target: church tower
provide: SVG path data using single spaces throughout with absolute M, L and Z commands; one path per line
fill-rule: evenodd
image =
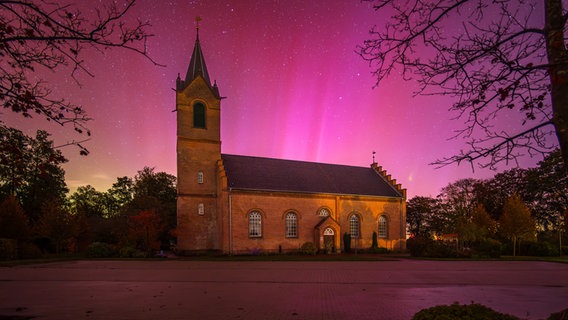
M 216 83 L 212 85 L 209 76 L 199 41 L 199 25 L 197 25 L 196 40 L 185 79 L 177 78 L 176 85 L 177 137 L 177 187 L 178 193 L 177 208 L 178 240 L 177 249 L 181 251 L 194 252 L 216 250 L 220 248 L 220 239 L 217 206 L 217 180 L 216 175 L 217 163 L 221 158 L 220 123 L 220 105 L 221 99 Z

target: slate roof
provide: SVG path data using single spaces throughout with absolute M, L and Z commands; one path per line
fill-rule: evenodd
M 229 187 L 235 189 L 308 193 L 344 194 L 351 195 L 361 195 L 391 197 L 403 197 L 400 193 L 372 168 L 299 161 L 268 158 L 222 154 L 223 161 L 227 175 Z
M 201 75 L 207 84 L 211 87 L 211 83 L 203 54 L 201 48 L 199 40 L 199 36 L 197 35 L 195 43 L 194 48 L 188 68 L 185 79 L 184 84 L 187 86 L 191 81 L 197 77 L 197 75 Z

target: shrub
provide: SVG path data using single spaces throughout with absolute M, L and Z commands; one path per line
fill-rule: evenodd
M 344 233 L 343 237 L 344 247 L 344 251 L 347 253 L 351 252 L 351 235 L 347 233 Z
M 309 255 L 316 255 L 317 251 L 317 249 L 314 244 L 313 242 L 306 242 L 300 247 L 300 251 L 302 254 Z
M 511 315 L 500 313 L 489 308 L 479 304 L 461 305 L 455 303 L 449 306 L 447 305 L 437 306 L 421 310 L 413 316 L 412 320 L 476 320 L 480 319 L 503 320 L 519 320 L 519 318 Z
M 0 238 L 0 260 L 9 260 L 16 259 L 18 256 L 18 250 L 17 241 L 12 239 L 10 239 Z
M 566 309 L 559 312 L 551 314 L 547 319 L 548 320 L 563 320 L 568 319 L 568 309 Z
M 124 258 L 143 258 L 145 257 L 145 253 L 141 251 L 140 251 L 135 248 L 131 246 L 126 246 L 119 249 L 119 257 Z
M 87 247 L 86 253 L 87 257 L 96 258 L 104 258 L 113 257 L 115 254 L 115 250 L 113 246 L 107 243 L 99 242 L 94 242 Z
M 483 239 L 477 243 L 474 247 L 474 256 L 480 258 L 499 258 L 501 255 L 501 244 L 499 241 L 492 239 Z
M 386 248 L 382 247 L 372 247 L 369 249 L 369 253 L 374 254 L 384 254 L 389 252 L 390 251 Z
M 524 255 L 535 256 L 557 256 L 559 253 L 559 248 L 556 246 L 548 242 L 540 242 L 529 241 L 525 242 L 521 242 L 521 248 L 520 252 Z
M 416 236 L 418 237 L 409 238 L 406 243 L 407 247 L 407 250 L 410 252 L 411 256 L 417 257 L 421 257 L 425 256 L 426 252 L 429 247 L 433 246 L 434 240 L 430 238 L 421 236 Z
M 18 247 L 18 255 L 20 259 L 35 259 L 43 257 L 42 256 L 42 252 L 34 243 L 26 242 L 21 244 Z

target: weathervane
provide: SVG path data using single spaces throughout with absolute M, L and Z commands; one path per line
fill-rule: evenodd
M 372 155 L 373 163 L 375 163 L 375 156 L 376 152 L 374 151 L 373 150 Z

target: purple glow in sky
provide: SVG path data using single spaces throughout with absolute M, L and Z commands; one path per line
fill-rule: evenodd
M 176 175 L 176 139 L 175 80 L 179 72 L 184 78 L 195 41 L 195 16 L 201 16 L 200 41 L 211 79 L 217 81 L 221 95 L 227 97 L 222 103 L 222 152 L 226 153 L 360 166 L 369 166 L 372 161 L 372 152 L 376 150 L 376 159 L 408 192 L 409 198 L 416 195 L 435 196 L 443 186 L 458 179 L 467 177 L 484 178 L 492 176 L 495 172 L 478 169 L 473 173 L 468 164 L 437 169 L 427 164 L 438 158 L 456 153 L 464 146 L 463 141 L 448 139 L 462 123 L 450 120 L 454 115 L 447 112 L 451 102 L 438 97 L 411 97 L 416 84 L 402 81 L 396 74 L 375 89 L 369 66 L 355 52 L 356 46 L 368 37 L 368 30 L 374 25 L 382 25 L 381 19 L 368 4 L 359 1 L 249 0 L 165 1 L 139 0 L 129 16 L 150 21 L 153 35 L 148 44 L 151 57 L 166 67 L 155 66 L 143 57 L 117 50 L 99 52 L 91 50 L 85 58 L 95 77 L 80 76 L 81 88 L 64 72 L 42 71 L 54 90 L 54 94 L 83 105 L 93 120 L 89 125 L 93 136 L 85 145 L 91 153 L 83 158 L 75 148 L 69 146 L 63 150 L 70 162 L 64 165 L 68 186 L 72 189 L 89 184 L 104 192 L 121 176 L 133 176 L 146 165 Z M 6 123 L 33 135 L 37 128 L 48 129 L 58 144 L 80 139 L 71 129 L 51 126 L 42 119 L 29 120 L 7 113 L 2 115 Z M 95 4 L 89 1 L 78 4 L 84 12 L 92 12 Z M 528 159 L 522 166 L 534 166 L 539 159 Z

